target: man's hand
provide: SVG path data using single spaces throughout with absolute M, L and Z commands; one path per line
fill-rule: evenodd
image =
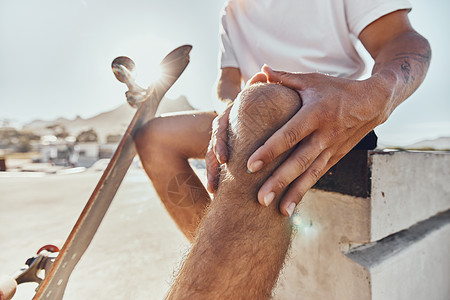
M 262 186 L 258 194 L 258 201 L 263 205 L 268 206 L 275 197 L 284 189 L 289 188 L 280 204 L 280 211 L 289 217 L 304 195 L 318 180 L 324 173 L 347 153 L 369 132 L 388 118 L 388 112 L 386 106 L 390 99 L 389 90 L 385 89 L 376 76 L 364 81 L 360 81 L 337 78 L 317 73 L 305 74 L 298 74 L 274 71 L 265 65 L 263 70 L 267 75 L 269 82 L 279 83 L 297 90 L 301 97 L 303 104 L 302 108 L 281 128 L 276 132 L 257 150 L 250 156 L 247 165 L 250 172 L 257 172 L 281 154 L 291 148 L 295 147 L 294 151 L 283 164 L 278 167 Z

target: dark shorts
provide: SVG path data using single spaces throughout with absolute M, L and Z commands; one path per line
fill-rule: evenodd
M 372 150 L 376 148 L 377 144 L 377 137 L 373 131 L 371 131 L 346 155 L 335 165 L 315 184 L 314 188 L 322 190 L 336 192 L 358 197 L 369 197 L 370 193 L 370 176 L 368 152 L 367 150 Z
M 372 150 L 376 148 L 377 144 L 377 137 L 374 131 L 372 131 L 364 137 L 353 149 L 364 150 Z

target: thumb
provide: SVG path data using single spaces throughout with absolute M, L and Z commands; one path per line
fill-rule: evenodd
M 268 82 L 267 75 L 263 72 L 258 72 L 260 73 L 256 73 L 252 78 L 247 81 L 246 86 L 249 86 L 253 84 L 261 82 L 263 83 Z
M 296 90 L 301 90 L 305 88 L 305 74 L 298 73 L 294 73 L 282 71 L 278 71 L 274 70 L 265 64 L 262 69 L 262 70 L 267 76 L 269 82 L 273 83 L 277 83 Z

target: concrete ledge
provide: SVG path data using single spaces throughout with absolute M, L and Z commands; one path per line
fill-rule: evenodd
M 370 293 L 369 280 L 358 280 L 362 278 L 368 278 L 368 273 L 366 269 L 345 257 L 341 249 L 347 250 L 355 243 L 359 244 L 370 241 L 370 225 L 369 221 L 370 203 L 369 199 L 316 190 L 311 190 L 305 196 L 292 220 L 296 233 L 293 239 L 289 256 L 279 281 L 274 298 L 279 300 L 310 299 L 318 300 L 323 299 L 339 299 L 354 300 L 369 299 Z
M 450 275 L 450 210 L 432 217 L 407 229 L 376 242 L 370 242 L 369 218 L 370 206 L 369 199 L 360 198 L 328 192 L 313 190 L 308 193 L 292 221 L 296 229 L 289 256 L 275 292 L 274 298 L 279 300 L 310 299 L 382 300 L 391 299 L 401 300 L 428 299 L 450 299 L 450 286 L 448 282 Z
M 427 219 L 439 213 L 450 209 L 450 153 L 424 152 L 405 152 L 376 152 L 370 154 L 371 166 L 371 240 L 376 241 L 407 228 L 419 222 Z
M 354 151 L 328 172 L 314 188 L 306 194 L 291 220 L 297 232 L 293 239 L 290 254 L 274 294 L 274 299 L 344 299 L 348 300 L 423 299 L 450 299 L 450 153 L 412 152 L 380 152 Z
M 450 152 L 391 151 L 387 152 L 375 151 L 353 150 L 337 164 L 326 173 L 314 187 L 316 189 L 370 199 L 370 219 L 371 241 L 377 241 L 387 236 L 407 228 L 436 214 L 450 209 Z
M 419 223 L 406 230 L 401 231 L 378 241 L 353 248 L 345 255 L 349 258 L 359 264 L 369 269 L 371 269 L 383 263 L 392 257 L 394 257 L 399 253 L 404 251 L 409 247 L 421 241 L 427 237 L 432 233 L 439 230 L 443 227 L 450 225 L 450 210 L 449 210 Z
M 362 266 L 368 271 L 371 285 L 371 300 L 382 300 L 386 299 L 407 300 L 424 299 L 445 300 L 450 298 L 450 286 L 449 282 L 450 274 L 450 210 L 415 225 L 409 229 L 400 232 L 374 243 L 357 248 L 346 254 L 348 258 Z M 361 280 L 363 278 L 354 278 Z

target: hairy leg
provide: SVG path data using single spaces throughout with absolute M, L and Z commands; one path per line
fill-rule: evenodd
M 290 244 L 291 234 L 291 226 L 288 218 L 280 214 L 278 204 L 282 194 L 275 199 L 269 207 L 263 207 L 257 201 L 257 192 L 264 181 L 279 164 L 286 158 L 289 153 L 285 153 L 260 173 L 251 174 L 247 173 L 246 164 L 248 158 L 267 138 L 287 121 L 302 105 L 297 93 L 285 87 L 273 84 L 255 84 L 244 90 L 234 105 L 230 116 L 229 137 L 230 154 L 229 161 L 222 172 L 218 190 L 214 199 L 200 225 L 196 239 L 168 295 L 167 299 L 266 299 L 270 298 Z
M 205 209 L 210 202 L 210 197 L 203 185 L 188 163 L 188 158 L 204 158 L 210 138 L 212 122 L 216 114 L 212 112 L 195 112 L 197 113 L 172 115 L 153 119 L 139 132 L 135 139 L 137 150 L 145 170 L 151 180 L 156 191 L 169 213 L 187 238 L 192 242 L 197 227 L 204 214 Z

